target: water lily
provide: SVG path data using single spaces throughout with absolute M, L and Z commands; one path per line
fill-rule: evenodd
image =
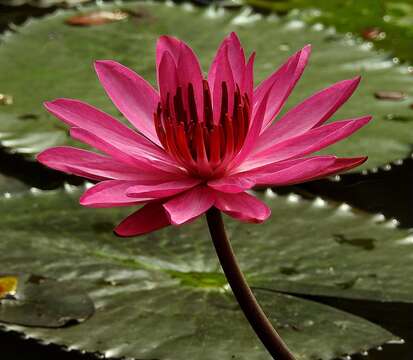
M 270 209 L 261 201 L 246 191 L 257 185 L 279 186 L 299 183 L 337 173 L 354 167 L 364 162 L 366 157 L 340 158 L 333 156 L 307 156 L 350 135 L 371 120 L 368 116 L 323 125 L 330 117 L 351 95 L 359 82 L 359 78 L 341 81 L 315 94 L 277 119 L 279 113 L 306 66 L 310 53 L 309 45 L 293 55 L 277 70 L 254 89 L 253 84 L 254 53 L 246 61 L 242 47 L 236 35 L 232 33 L 222 42 L 205 79 L 194 51 L 183 42 L 168 36 L 160 36 L 156 51 L 158 90 L 125 66 L 110 60 L 96 61 L 95 68 L 101 83 L 114 104 L 137 130 L 133 130 L 105 113 L 81 101 L 69 99 L 59 99 L 45 103 L 46 109 L 69 126 L 72 137 L 101 151 L 104 155 L 67 146 L 51 148 L 38 155 L 38 160 L 46 166 L 100 182 L 85 192 L 80 201 L 83 206 L 96 207 L 130 206 L 147 203 L 121 223 L 114 231 L 120 236 L 133 236 L 143 234 L 170 225 L 181 225 L 198 217 L 214 206 L 236 219 L 247 222 L 262 222 L 270 216 Z
M 232 33 L 221 43 L 206 78 L 202 72 L 197 57 L 184 42 L 169 36 L 160 37 L 156 48 L 157 90 L 127 67 L 110 60 L 96 61 L 95 68 L 100 81 L 111 100 L 128 121 L 134 126 L 134 130 L 92 106 L 77 100 L 59 99 L 45 103 L 45 109 L 70 126 L 71 137 L 99 150 L 104 154 L 65 146 L 48 149 L 38 155 L 38 160 L 49 167 L 99 182 L 84 193 L 80 200 L 81 205 L 92 207 L 106 207 L 144 205 L 120 223 L 114 231 L 121 236 L 136 236 L 171 225 L 181 225 L 206 213 L 213 241 L 225 273 L 237 299 L 258 335 L 272 355 L 281 359 L 293 359 L 292 355 L 281 341 L 256 302 L 239 269 L 224 230 L 220 211 L 241 221 L 257 223 L 265 221 L 270 215 L 270 209 L 263 202 L 246 191 L 258 185 L 282 186 L 299 183 L 338 173 L 360 165 L 367 157 L 339 158 L 332 155 L 310 155 L 347 137 L 370 121 L 370 116 L 325 123 L 356 89 L 360 78 L 344 80 L 316 93 L 281 116 L 280 111 L 303 72 L 310 54 L 309 45 L 294 54 L 277 70 L 255 88 L 253 78 L 254 52 L 247 61 L 237 35 Z

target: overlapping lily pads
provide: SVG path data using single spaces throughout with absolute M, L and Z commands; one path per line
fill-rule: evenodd
M 307 27 L 292 15 L 285 19 L 277 19 L 273 16 L 263 18 L 244 9 L 236 13 L 221 9 L 197 9 L 190 5 L 172 6 L 165 4 L 130 3 L 122 6 L 104 6 L 105 9 L 120 9 L 129 12 L 130 16 L 124 20 L 104 25 L 85 27 L 76 27 L 65 24 L 65 20 L 80 12 L 62 11 L 41 20 L 32 20 L 12 34 L 4 36 L 0 45 L 0 93 L 13 95 L 13 104 L 0 106 L 0 143 L 11 151 L 31 155 L 51 145 L 71 143 L 65 127 L 45 112 L 41 105 L 43 101 L 59 97 L 70 97 L 82 99 L 115 115 L 120 116 L 99 85 L 92 68 L 93 61 L 97 59 L 112 59 L 122 62 L 153 82 L 155 77 L 154 58 L 154 49 L 156 38 L 165 33 L 176 35 L 189 42 L 200 55 L 204 69 L 206 69 L 220 40 L 230 31 L 237 31 L 248 51 L 257 50 L 256 80 L 261 80 L 269 74 L 293 52 L 307 43 L 313 44 L 313 55 L 308 70 L 287 105 L 287 109 L 312 93 L 336 81 L 362 74 L 363 80 L 360 89 L 338 114 L 338 118 L 345 118 L 368 114 L 372 114 L 376 119 L 359 133 L 331 148 L 330 153 L 336 152 L 344 156 L 369 154 L 370 160 L 364 167 L 372 168 L 404 157 L 409 154 L 413 130 L 413 110 L 408 107 L 412 99 L 413 81 L 406 68 L 394 64 L 387 54 L 372 51 L 367 44 L 357 43 L 337 35 L 331 30 L 323 30 L 319 27 Z M 374 98 L 377 91 L 398 91 L 407 94 L 403 100 L 398 101 Z M 81 14 L 98 9 L 94 6 L 84 9 Z
M 112 235 L 111 228 L 131 209 L 84 209 L 77 204 L 78 192 L 70 193 L 59 191 L 14 196 L 0 200 L 1 226 L 5 234 L 0 245 L 0 259 L 3 271 L 10 273 L 29 272 L 73 282 L 79 290 L 87 292 L 94 301 L 97 311 L 89 320 L 77 325 L 60 329 L 28 328 L 15 325 L 4 325 L 9 329 L 18 330 L 42 341 L 56 343 L 70 348 L 102 353 L 110 357 L 124 356 L 146 360 L 166 357 L 173 360 L 188 357 L 203 360 L 226 358 L 261 360 L 269 359 L 250 329 L 231 294 L 221 273 L 203 220 L 178 228 L 171 228 L 138 238 L 120 239 Z M 314 302 L 276 293 L 277 290 L 307 293 L 311 287 L 313 294 L 373 300 L 381 302 L 394 301 L 413 302 L 413 293 L 409 275 L 413 270 L 412 236 L 408 231 L 396 229 L 387 222 L 380 223 L 372 216 L 354 213 L 343 206 L 339 207 L 326 204 L 319 199 L 311 203 L 293 196 L 275 198 L 270 192 L 266 199 L 273 210 L 272 219 L 263 225 L 246 225 L 227 220 L 228 229 L 239 260 L 263 307 L 300 360 L 313 359 L 331 359 L 347 353 L 357 353 L 395 338 L 385 330 L 365 320 Z

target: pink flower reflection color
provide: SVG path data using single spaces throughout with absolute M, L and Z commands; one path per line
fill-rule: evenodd
M 117 225 L 115 232 L 121 236 L 135 236 L 159 229 L 169 225 L 181 225 L 198 217 L 214 206 L 230 216 L 242 221 L 260 223 L 270 217 L 270 209 L 263 202 L 246 191 L 257 185 L 280 186 L 304 182 L 347 170 L 363 163 L 367 157 L 341 158 L 334 156 L 309 156 L 313 153 L 347 137 L 366 124 L 371 118 L 367 116 L 324 124 L 351 95 L 359 84 L 359 78 L 341 81 L 315 94 L 279 117 L 280 111 L 303 72 L 310 54 L 310 46 L 305 47 L 293 55 L 277 70 L 254 89 L 253 84 L 254 53 L 246 60 L 239 38 L 232 32 L 221 44 L 205 79 L 195 54 L 185 43 L 173 37 L 163 36 L 157 41 L 156 60 L 158 90 L 125 66 L 110 60 L 96 61 L 95 68 L 100 81 L 113 103 L 137 130 L 133 130 L 105 113 L 78 100 L 60 99 L 45 103 L 46 109 L 69 126 L 72 137 L 99 150 L 102 154 L 65 146 L 47 149 L 37 156 L 40 162 L 52 168 L 98 181 L 96 185 L 87 190 L 80 199 L 81 205 L 98 208 L 146 204 Z

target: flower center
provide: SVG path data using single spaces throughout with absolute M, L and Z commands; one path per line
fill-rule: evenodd
M 223 170 L 241 149 L 248 131 L 250 120 L 250 104 L 247 94 L 241 94 L 238 84 L 233 94 L 229 94 L 226 82 L 221 83 L 221 101 L 220 112 L 214 116 L 210 90 L 208 82 L 203 80 L 203 119 L 198 118 L 198 115 L 193 86 L 190 82 L 185 93 L 179 86 L 175 94 L 167 93 L 164 104 L 159 103 L 154 114 L 155 127 L 160 141 L 166 151 L 191 173 L 197 176 L 210 177 Z M 229 96 L 233 97 L 230 105 Z

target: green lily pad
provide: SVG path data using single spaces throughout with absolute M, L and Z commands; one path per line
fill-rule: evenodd
M 9 197 L 13 193 L 20 193 L 27 192 L 28 189 L 26 185 L 22 182 L 12 177 L 7 176 L 2 174 L 0 174 L 0 196 Z
M 362 74 L 363 78 L 360 88 L 335 118 L 348 118 L 372 113 L 375 120 L 352 137 L 330 148 L 327 152 L 347 156 L 368 154 L 370 159 L 364 168 L 373 168 L 404 157 L 410 153 L 413 133 L 413 110 L 409 108 L 413 93 L 413 81 L 406 67 L 395 65 L 387 54 L 371 51 L 369 44 L 359 43 L 335 34 L 333 30 L 322 30 L 318 27 L 306 27 L 302 21 L 292 15 L 284 19 L 278 19 L 273 16 L 266 18 L 243 9 L 237 13 L 221 9 L 198 9 L 188 4 L 177 6 L 162 4 L 131 3 L 120 6 L 107 5 L 100 8 L 127 10 L 131 15 L 125 20 L 98 26 L 76 27 L 65 24 L 65 20 L 79 12 L 61 11 L 40 20 L 31 20 L 12 34 L 4 36 L 0 45 L 0 92 L 13 96 L 13 104 L 0 106 L 0 143 L 11 151 L 32 155 L 52 145 L 71 144 L 66 127 L 46 112 L 41 105 L 43 101 L 61 97 L 70 97 L 84 100 L 120 118 L 119 113 L 107 98 L 99 84 L 92 68 L 92 62 L 97 59 L 114 59 L 134 69 L 152 82 L 155 78 L 154 48 L 157 37 L 166 33 L 175 35 L 187 41 L 200 55 L 203 68 L 207 68 L 219 43 L 225 35 L 234 30 L 238 32 L 247 51 L 257 50 L 256 71 L 256 81 L 264 79 L 292 53 L 307 43 L 313 44 L 313 55 L 307 70 L 287 105 L 290 108 L 311 94 L 337 81 Z M 403 100 L 397 101 L 376 98 L 374 93 L 395 91 L 407 94 Z M 95 11 L 97 7 L 93 6 L 83 9 L 82 13 Z M 26 61 L 29 53 L 31 62 Z
M 413 37 L 412 24 L 413 6 L 410 0 L 337 0 L 333 1 L 325 0 L 314 0 L 310 1 L 304 0 L 244 0 L 245 3 L 257 9 L 285 14 L 292 10 L 296 11 L 299 9 L 300 16 L 306 23 L 329 26 L 333 26 L 339 31 L 343 33 L 351 32 L 373 42 L 376 47 L 390 52 L 404 61 L 413 62 L 411 43 Z
M 93 210 L 80 207 L 77 202 L 79 192 L 51 191 L 0 199 L 1 227 L 4 233 L 0 247 L 0 260 L 3 272 L 14 273 L 22 271 L 56 277 L 58 281 L 71 281 L 76 288 L 89 294 L 96 307 L 96 312 L 89 320 L 72 327 L 56 329 L 31 328 L 4 323 L 5 329 L 16 330 L 47 343 L 56 343 L 70 348 L 102 353 L 109 357 L 127 357 L 143 360 L 166 358 L 173 360 L 187 357 L 202 360 L 223 359 L 266 360 L 270 358 L 254 335 L 234 300 L 221 272 L 204 219 L 182 227 L 173 227 L 138 238 L 116 238 L 111 231 L 115 224 L 131 210 L 123 208 Z M 355 213 L 320 202 L 308 202 L 293 196 L 276 198 L 269 192 L 266 200 L 272 208 L 273 218 L 263 225 L 246 225 L 226 219 L 230 236 L 240 263 L 270 319 L 300 360 L 320 359 L 327 360 L 346 354 L 358 353 L 393 339 L 393 335 L 366 320 L 321 304 L 275 292 L 285 290 L 286 284 L 293 284 L 300 289 L 300 284 L 324 286 L 323 290 L 336 296 L 384 301 L 413 301 L 413 291 L 409 276 L 413 267 L 408 250 L 411 242 L 408 231 L 391 228 L 387 223 L 377 224 L 371 216 Z M 342 285 L 354 279 L 351 287 Z
M 67 283 L 62 283 L 52 279 L 32 274 L 9 274 L 0 276 L 0 287 L 2 282 L 10 285 L 5 290 L 4 296 L 0 296 L 0 322 L 12 323 L 26 326 L 55 328 L 85 321 L 94 314 L 94 305 L 91 299 L 84 293 L 79 291 L 73 284 Z

